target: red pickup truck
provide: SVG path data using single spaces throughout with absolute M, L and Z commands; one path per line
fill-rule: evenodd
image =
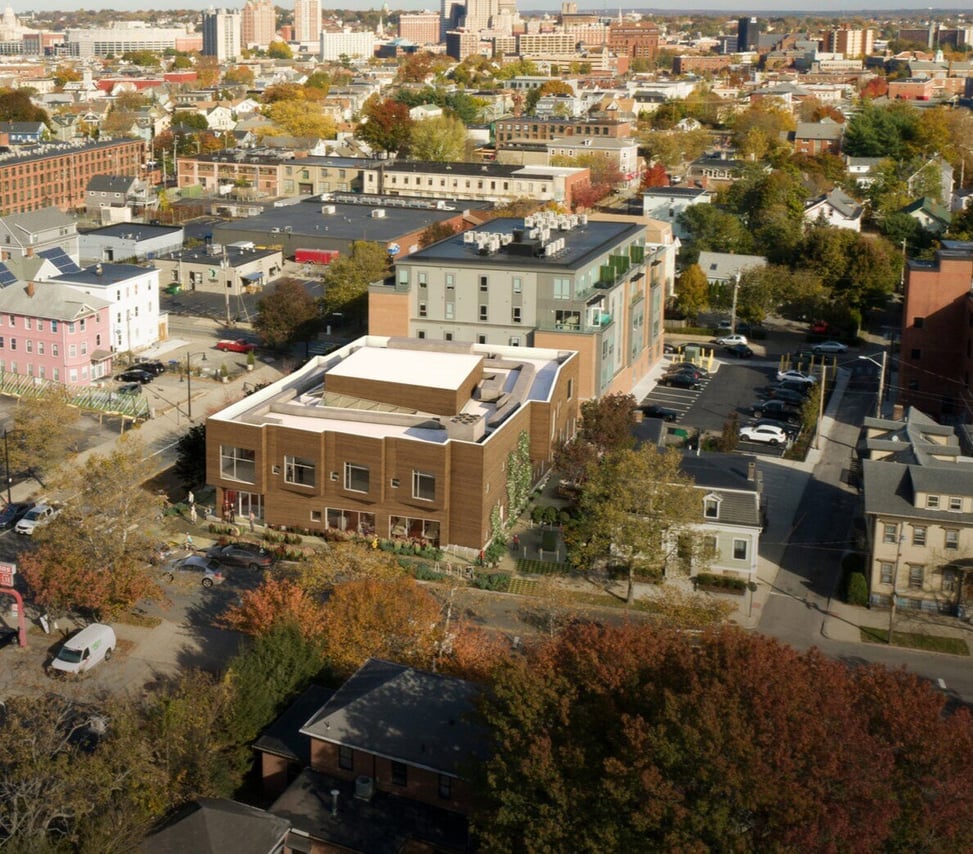
M 247 353 L 256 349 L 256 345 L 243 339 L 220 339 L 216 345 L 217 350 L 241 353 Z

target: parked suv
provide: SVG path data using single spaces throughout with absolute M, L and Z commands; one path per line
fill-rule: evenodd
M 52 505 L 46 504 L 40 504 L 30 509 L 22 519 L 17 522 L 14 530 L 16 533 L 29 536 L 33 534 L 36 528 L 52 521 L 58 514 L 60 510 Z

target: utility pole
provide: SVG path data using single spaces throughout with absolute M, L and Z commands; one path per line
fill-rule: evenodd
M 733 288 L 731 314 L 731 326 L 730 331 L 731 335 L 736 334 L 736 320 L 738 295 L 741 277 L 741 272 L 736 272 L 735 281 Z

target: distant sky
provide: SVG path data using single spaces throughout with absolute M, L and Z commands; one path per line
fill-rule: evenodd
M 623 10 L 630 11 L 637 8 L 648 13 L 655 11 L 668 16 L 678 11 L 690 15 L 694 12 L 708 12 L 733 16 L 751 13 L 766 14 L 790 14 L 801 12 L 811 15 L 838 12 L 852 16 L 858 11 L 892 17 L 904 14 L 920 14 L 931 8 L 939 13 L 966 14 L 973 17 L 973 10 L 956 5 L 904 7 L 883 0 L 854 0 L 850 3 L 839 0 L 821 0 L 811 3 L 806 0 L 747 0 L 745 7 L 728 0 L 703 0 L 690 9 L 678 0 L 659 0 L 651 7 L 622 6 Z M 240 9 L 245 4 L 241 0 L 120 0 L 102 4 L 83 0 L 33 0 L 29 5 L 23 1 L 0 0 L 0 9 L 10 5 L 19 17 L 29 10 L 42 11 L 88 9 L 117 9 L 122 10 L 208 8 L 212 6 Z M 323 8 L 364 9 L 380 9 L 385 0 L 322 0 Z M 401 0 L 388 3 L 391 9 L 439 9 L 439 3 L 432 0 Z M 600 2 L 578 2 L 579 10 L 617 14 L 619 5 L 608 0 Z M 522 10 L 555 11 L 560 8 L 560 0 L 530 0 L 517 6 Z M 278 0 L 277 5 L 293 9 L 293 0 Z

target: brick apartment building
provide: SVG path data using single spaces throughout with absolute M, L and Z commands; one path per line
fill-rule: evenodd
M 614 23 L 609 26 L 608 46 L 617 55 L 649 59 L 654 58 L 658 50 L 659 38 L 659 29 L 654 23 L 644 22 L 630 22 Z
M 914 406 L 931 415 L 955 417 L 967 422 L 973 421 L 973 297 L 973 242 L 944 240 L 932 261 L 911 259 L 907 262 L 900 358 L 900 384 L 899 401 L 906 406 Z
M 485 346 L 527 346 L 579 351 L 580 361 L 579 397 L 586 399 L 614 392 L 628 393 L 661 356 L 663 313 L 670 244 L 652 244 L 648 238 L 648 221 L 629 217 L 595 218 L 538 214 L 521 219 L 504 218 L 428 246 L 397 263 L 392 278 L 369 288 L 369 325 L 371 334 L 410 336 L 436 341 L 474 341 Z
M 87 185 L 95 175 L 141 174 L 145 155 L 145 146 L 142 140 L 122 139 L 78 145 L 67 143 L 45 143 L 15 152 L 0 155 L 0 208 L 5 214 L 25 212 L 48 206 L 54 206 L 66 211 L 85 207 Z
M 502 148 L 505 143 L 520 142 L 548 142 L 556 139 L 578 137 L 592 137 L 617 139 L 631 137 L 634 132 L 633 122 L 621 120 L 580 121 L 553 117 L 546 118 L 522 116 L 511 118 L 500 119 L 495 124 L 495 136 L 497 149 Z
M 546 349 L 370 336 L 361 338 L 325 357 L 316 357 L 294 373 L 207 418 L 207 482 L 216 486 L 218 504 L 246 519 L 250 513 L 272 525 L 323 532 L 329 530 L 407 543 L 483 549 L 492 538 L 492 515 L 508 513 L 509 479 L 522 477 L 533 484 L 549 466 L 555 442 L 573 436 L 578 410 L 578 355 L 565 347 Z

